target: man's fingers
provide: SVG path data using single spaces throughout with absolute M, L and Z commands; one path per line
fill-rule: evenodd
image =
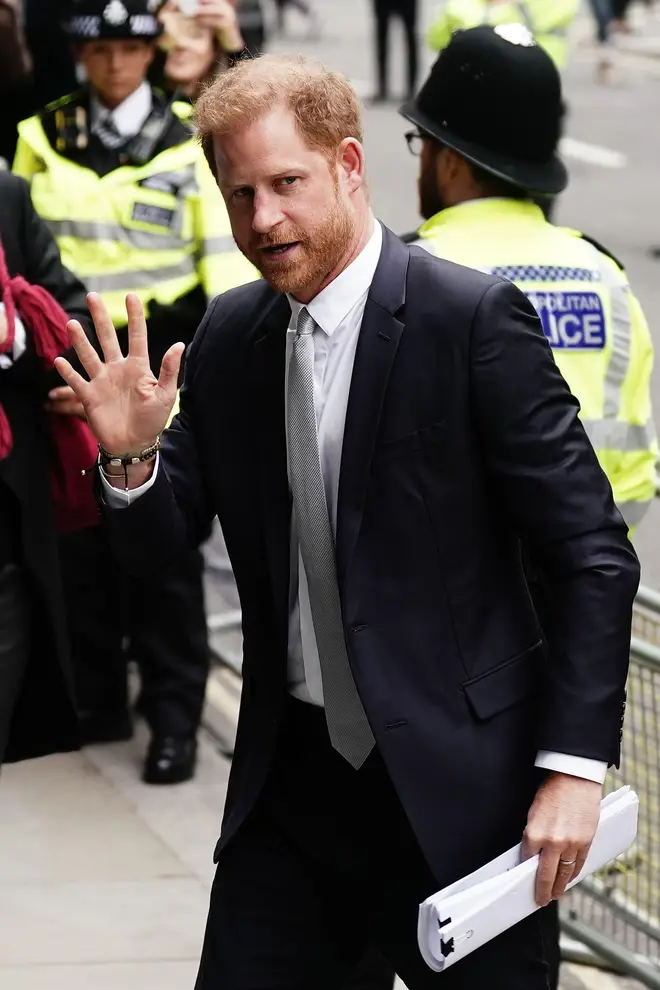
M 86 419 L 86 415 L 82 404 L 79 400 L 75 399 L 73 401 L 57 402 L 50 402 L 46 404 L 45 408 L 48 412 L 63 416 L 75 416 L 82 419 Z
M 114 325 L 111 319 L 107 308 L 98 293 L 89 293 L 87 297 L 88 306 L 94 322 L 95 330 L 105 358 L 106 362 L 122 360 L 122 355 Z
M 72 320 L 67 323 L 67 327 L 71 343 L 75 350 L 78 357 L 90 378 L 96 377 L 104 365 L 88 339 L 82 326 L 77 320 Z
M 572 880 L 577 862 L 578 856 L 577 849 L 564 850 L 559 858 L 557 866 L 557 871 L 552 890 L 552 897 L 556 899 L 560 897 L 564 894 L 567 884 Z
M 148 359 L 148 340 L 146 319 L 143 306 L 138 296 L 131 292 L 126 298 L 126 307 L 128 319 L 128 333 L 129 355 L 133 357 Z
M 73 389 L 76 395 L 83 404 L 88 396 L 90 385 L 71 365 L 65 358 L 57 357 L 54 363 L 56 369 L 65 382 Z
M 531 835 L 526 829 L 523 835 L 522 850 L 522 854 L 523 862 L 531 858 L 541 852 L 542 846 L 542 842 Z
M 588 849 L 586 850 L 581 850 L 580 854 L 578 854 L 577 861 L 572 873 L 569 883 L 578 877 L 582 871 L 588 854 Z
M 70 386 L 66 385 L 51 390 L 48 394 L 48 401 L 45 407 L 47 411 L 61 415 L 76 416 L 85 418 L 85 414 L 84 407 L 74 391 Z
M 184 343 L 176 343 L 168 350 L 163 359 L 158 382 L 158 388 L 164 393 L 168 400 L 173 400 L 176 393 L 181 362 L 185 347 Z
M 559 853 L 547 848 L 542 851 L 537 872 L 535 897 L 536 895 L 536 901 L 539 906 L 545 906 L 551 901 L 559 863 Z
M 76 394 L 70 386 L 66 385 L 49 390 L 48 397 L 52 402 L 62 402 L 68 400 L 76 400 Z

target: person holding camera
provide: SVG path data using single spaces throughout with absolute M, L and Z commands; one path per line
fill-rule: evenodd
M 240 29 L 237 9 L 227 0 L 167 0 L 157 13 L 164 32 L 160 40 L 161 53 L 154 65 L 152 79 L 179 98 L 193 101 L 205 84 L 239 58 L 249 54 Z

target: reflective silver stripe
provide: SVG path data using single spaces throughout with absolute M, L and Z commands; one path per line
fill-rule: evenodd
M 655 426 L 652 420 L 643 425 L 636 425 L 610 419 L 600 420 L 583 420 L 583 425 L 594 448 L 601 450 L 610 450 L 624 453 L 637 451 L 648 450 L 655 437 Z
M 145 188 L 157 188 L 159 184 L 170 186 L 170 191 L 174 190 L 180 192 L 198 188 L 195 165 L 191 164 L 179 170 L 159 172 L 148 176 L 140 181 L 139 185 Z
M 222 254 L 231 251 L 238 251 L 236 243 L 231 235 L 205 238 L 203 242 L 203 249 L 204 255 Z
M 629 290 L 627 282 L 621 273 L 617 270 L 594 248 L 597 255 L 603 286 L 609 290 L 611 309 L 612 350 L 604 381 L 604 396 L 603 419 L 616 418 L 620 412 L 623 388 L 630 364 L 632 340 L 632 313 L 629 300 Z
M 127 271 L 110 274 L 81 276 L 88 290 L 98 292 L 123 291 L 129 291 L 140 288 L 148 288 L 154 284 L 185 276 L 194 273 L 196 268 L 196 261 L 194 257 L 186 257 L 176 265 L 147 270 Z
M 617 507 L 621 513 L 628 527 L 633 527 L 640 524 L 651 504 L 651 500 L 647 501 L 629 501 L 617 503 Z
M 93 241 L 106 240 L 122 243 L 139 250 L 179 250 L 189 248 L 194 244 L 194 240 L 185 240 L 171 233 L 161 233 L 134 229 L 115 223 L 103 221 L 47 220 L 47 225 L 55 237 L 72 237 L 82 241 Z

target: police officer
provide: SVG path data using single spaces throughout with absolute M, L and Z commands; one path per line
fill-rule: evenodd
M 147 309 L 151 366 L 157 369 L 168 347 L 177 340 L 190 341 L 204 313 L 209 297 L 256 276 L 235 247 L 226 213 L 194 134 L 189 105 L 174 103 L 145 82 L 162 28 L 155 15 L 159 0 L 77 0 L 65 25 L 88 81 L 84 88 L 20 124 L 14 170 L 30 181 L 34 205 L 57 238 L 64 263 L 81 278 L 89 290 L 102 292 L 113 318 L 121 325 L 126 292 L 137 292 Z M 121 739 L 131 734 L 122 633 L 129 632 L 130 656 L 138 661 L 142 675 L 141 707 L 153 731 L 143 777 L 150 783 L 175 783 L 189 778 L 194 773 L 197 730 L 201 716 L 209 657 L 202 588 L 202 561 L 199 551 L 179 563 L 174 572 L 125 588 L 113 569 L 98 532 L 89 531 L 68 541 L 63 560 L 68 581 L 70 625 L 77 665 L 82 734 L 87 742 Z
M 568 182 L 567 171 L 556 154 L 562 119 L 561 79 L 553 61 L 522 24 L 513 24 L 459 31 L 439 57 L 418 96 L 402 108 L 401 113 L 416 126 L 407 136 L 411 148 L 421 153 L 419 184 L 420 210 L 426 221 L 416 236 L 417 243 L 431 253 L 514 281 L 534 304 L 559 368 L 581 404 L 582 421 L 612 486 L 617 504 L 631 530 L 639 524 L 654 496 L 657 447 L 651 409 L 650 386 L 653 352 L 646 320 L 620 264 L 604 248 L 575 231 L 558 228 L 547 222 L 533 199 L 561 192 Z
M 518 22 L 526 26 L 551 56 L 560 71 L 564 69 L 568 58 L 568 35 L 570 27 L 580 8 L 580 0 L 446 0 L 432 22 L 427 35 L 428 45 L 435 51 L 440 51 L 448 45 L 452 35 L 456 30 L 472 28 L 481 24 L 498 25 Z

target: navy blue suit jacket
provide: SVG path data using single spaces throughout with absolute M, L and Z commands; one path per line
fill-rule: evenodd
M 368 297 L 353 373 L 343 447 L 338 506 L 337 563 L 348 652 L 357 685 L 384 761 L 439 884 L 450 881 L 519 839 L 540 773 L 533 768 L 538 748 L 617 763 L 633 601 L 639 578 L 638 563 L 604 475 L 578 418 L 578 406 L 557 369 L 533 308 L 513 284 L 446 262 L 403 244 L 386 229 L 381 259 Z M 202 535 L 214 514 L 220 518 L 239 590 L 244 629 L 244 685 L 238 734 L 220 847 L 236 833 L 261 791 L 275 746 L 286 694 L 290 500 L 286 470 L 284 403 L 285 335 L 290 313 L 286 298 L 259 281 L 215 299 L 189 351 L 180 415 L 164 439 L 161 470 L 152 489 L 131 507 L 106 514 L 115 545 L 129 565 L 159 564 Z M 542 634 L 523 566 L 523 552 L 531 559 L 545 587 L 549 618 Z

